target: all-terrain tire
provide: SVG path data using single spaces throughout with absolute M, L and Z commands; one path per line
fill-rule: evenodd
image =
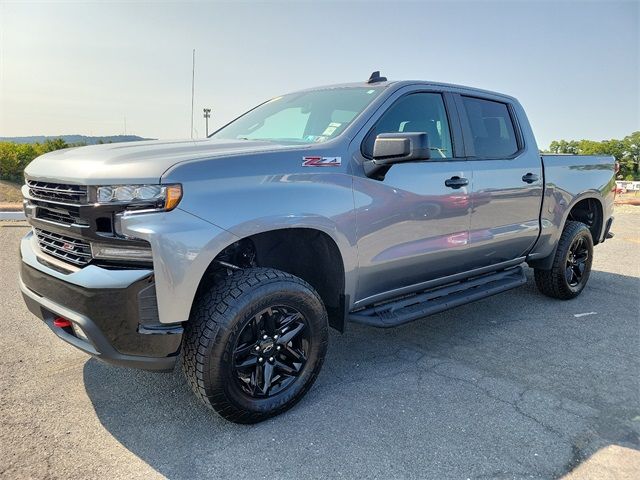
M 182 362 L 183 372 L 194 393 L 209 407 L 228 420 L 238 423 L 255 423 L 284 412 L 298 402 L 311 387 L 321 369 L 328 343 L 328 321 L 325 306 L 316 291 L 304 280 L 282 271 L 266 268 L 249 268 L 234 273 L 226 277 L 196 299 L 190 318 L 185 327 Z M 250 322 L 255 322 L 257 313 L 276 305 L 290 307 L 301 314 L 304 320 L 306 360 L 295 379 L 283 390 L 271 396 L 257 398 L 246 392 L 236 376 L 235 363 L 238 341 L 244 336 Z
M 552 268 L 548 270 L 534 269 L 534 276 L 537 288 L 544 294 L 550 297 L 565 300 L 575 298 L 582 292 L 589 278 L 593 256 L 593 241 L 590 230 L 585 224 L 575 221 L 568 221 L 565 226 L 560 238 L 553 261 Z M 582 242 L 588 256 L 584 264 L 584 269 L 579 281 L 573 286 L 571 281 L 570 264 L 572 246 L 576 246 L 576 242 Z

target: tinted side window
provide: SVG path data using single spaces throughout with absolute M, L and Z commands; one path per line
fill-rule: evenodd
M 443 100 L 441 95 L 436 93 L 414 93 L 401 98 L 385 112 L 364 140 L 362 148 L 363 154 L 368 157 L 372 157 L 374 143 L 377 135 L 383 133 L 416 132 L 427 132 L 433 157 L 451 158 L 453 156 L 450 131 Z
M 462 99 L 468 118 L 475 148 L 475 156 L 489 158 L 507 158 L 517 152 L 518 148 L 514 126 L 507 105 L 499 102 L 463 96 Z

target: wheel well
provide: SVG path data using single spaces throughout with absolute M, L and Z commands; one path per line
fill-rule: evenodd
M 254 267 L 265 267 L 274 268 L 294 275 L 306 281 L 318 292 L 326 307 L 330 325 L 343 332 L 346 303 L 345 298 L 345 277 L 343 261 L 338 247 L 330 236 L 319 230 L 303 228 L 291 228 L 270 231 L 253 235 L 233 243 L 220 252 L 208 267 L 199 285 L 198 292 L 210 287 L 222 275 L 229 275 L 235 270 Z
M 585 224 L 590 229 L 593 239 L 594 245 L 598 244 L 600 240 L 600 234 L 602 230 L 603 214 L 601 202 L 594 198 L 588 198 L 580 201 L 573 206 L 568 215 L 567 220 L 577 221 Z
M 599 243 L 602 230 L 603 220 L 603 211 L 602 206 L 599 200 L 595 198 L 587 198 L 578 202 L 572 207 L 567 216 L 565 223 L 559 233 L 557 242 L 567 221 L 577 221 L 585 224 L 590 229 L 594 244 L 595 245 Z M 548 270 L 551 268 L 557 247 L 557 243 L 551 253 L 545 257 L 527 261 L 530 267 L 542 270 Z

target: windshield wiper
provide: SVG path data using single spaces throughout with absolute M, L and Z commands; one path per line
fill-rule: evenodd
M 262 141 L 272 143 L 274 142 L 274 140 L 268 139 L 256 138 L 240 137 L 236 137 L 237 140 L 256 141 Z

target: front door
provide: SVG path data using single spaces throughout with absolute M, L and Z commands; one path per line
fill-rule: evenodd
M 358 253 L 360 266 L 356 302 L 364 304 L 373 297 L 389 294 L 394 290 L 462 271 L 465 267 L 465 256 L 468 240 L 471 205 L 470 197 L 471 179 L 470 162 L 454 158 L 447 110 L 441 94 L 434 92 L 419 92 L 403 95 L 383 114 L 364 140 L 361 152 L 364 158 L 371 158 L 375 137 L 380 133 L 403 132 L 426 132 L 429 138 L 432 160 L 397 164 L 391 167 L 382 181 L 358 176 L 354 181 Z

